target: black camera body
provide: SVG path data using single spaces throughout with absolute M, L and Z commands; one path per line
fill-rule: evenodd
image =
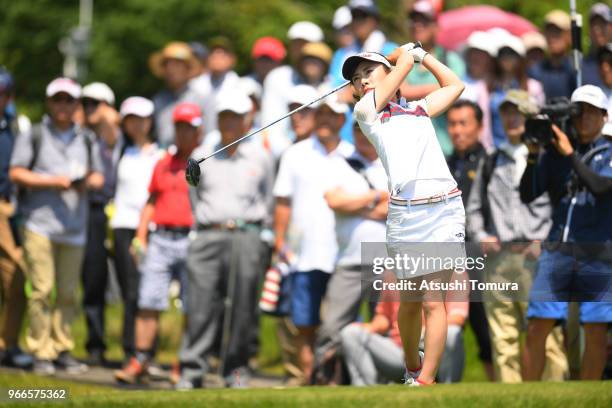
M 539 114 L 528 118 L 525 123 L 525 131 L 522 137 L 522 141 L 527 144 L 537 144 L 543 146 L 549 145 L 555 136 L 552 129 L 553 123 L 572 139 L 574 135 L 573 128 L 570 124 L 571 118 L 580 115 L 580 105 L 572 103 L 565 97 L 553 98 L 545 105 L 541 107 Z

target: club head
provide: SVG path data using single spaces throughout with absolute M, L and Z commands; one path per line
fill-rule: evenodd
M 192 186 L 196 187 L 199 184 L 201 172 L 199 164 L 196 160 L 190 158 L 188 161 L 186 170 L 185 174 L 187 183 Z

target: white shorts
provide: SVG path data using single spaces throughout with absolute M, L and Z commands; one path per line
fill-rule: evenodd
M 418 257 L 465 258 L 465 212 L 460 195 L 438 203 L 419 205 L 407 207 L 390 204 L 387 219 L 387 252 L 390 257 L 403 256 L 407 254 L 412 257 Z M 396 271 L 397 278 L 409 278 L 440 271 L 433 261 L 430 267 L 423 267 L 409 275 Z

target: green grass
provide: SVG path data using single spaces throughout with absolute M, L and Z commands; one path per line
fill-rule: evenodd
M 612 400 L 612 386 L 606 382 L 532 383 L 508 385 L 485 383 L 465 383 L 416 389 L 398 385 L 361 388 L 351 387 L 317 387 L 234 390 L 224 389 L 212 389 L 187 392 L 165 391 L 122 391 L 105 387 L 87 385 L 37 377 L 29 374 L 15 375 L 0 374 L 0 402 L 6 401 L 6 388 L 68 388 L 71 405 L 89 407 L 183 407 L 199 406 L 216 407 L 301 407 L 314 406 L 318 408 L 331 407 L 335 408 L 365 406 L 369 408 L 405 406 L 448 407 L 519 407 L 523 408 L 538 407 L 609 407 Z M 36 402 L 28 404 L 22 403 L 18 405 L 36 407 L 61 405 Z

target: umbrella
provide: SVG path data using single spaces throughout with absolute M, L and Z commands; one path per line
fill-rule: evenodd
M 526 19 L 518 15 L 504 11 L 494 6 L 483 5 L 481 6 L 468 6 L 443 12 L 438 19 L 439 30 L 437 38 L 437 43 L 449 49 L 457 49 L 464 43 L 472 32 L 477 31 L 486 31 L 492 28 L 497 27 L 505 29 L 514 35 L 519 37 L 528 32 L 537 31 L 536 27 Z

